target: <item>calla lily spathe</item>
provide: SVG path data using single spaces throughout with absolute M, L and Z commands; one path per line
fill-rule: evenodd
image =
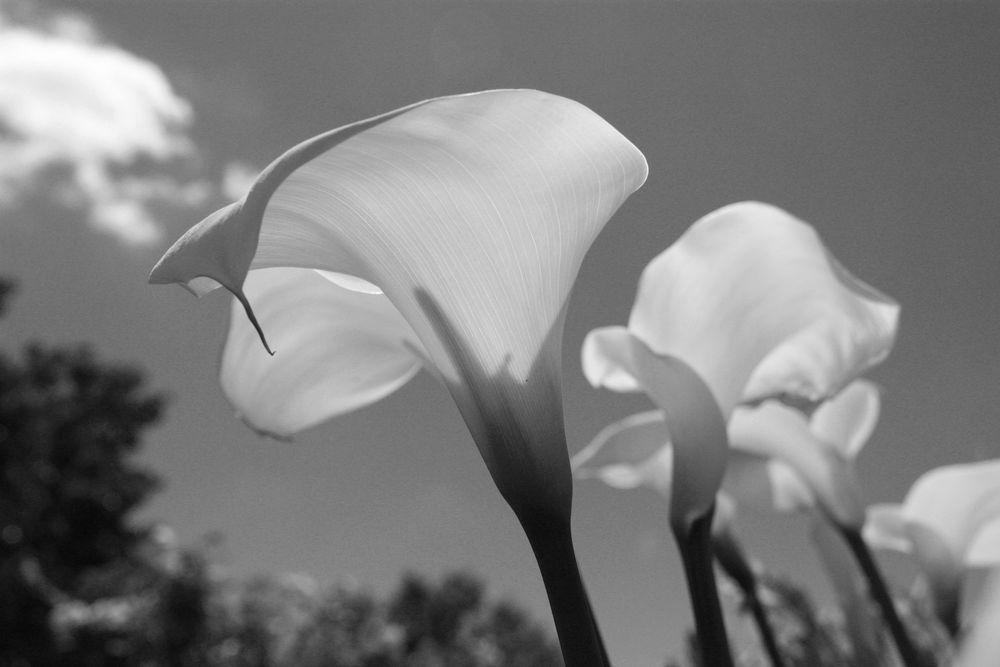
M 939 614 L 952 631 L 957 631 L 960 592 L 964 573 L 970 568 L 1000 566 L 1000 459 L 975 463 L 944 466 L 925 473 L 913 484 L 902 504 L 881 503 L 870 506 L 864 533 L 865 540 L 874 547 L 912 553 L 929 585 Z
M 973 463 L 944 466 L 925 473 L 913 484 L 902 504 L 881 503 L 871 506 L 864 536 L 873 546 L 907 552 L 935 567 L 951 567 L 963 570 L 967 567 L 987 567 L 1000 565 L 1000 459 Z
M 222 386 L 242 417 L 257 429 L 284 436 L 374 401 L 405 383 L 423 365 L 447 385 L 501 494 L 516 513 L 539 564 L 567 664 L 605 665 L 607 660 L 574 555 L 570 531 L 572 484 L 563 426 L 561 391 L 561 341 L 567 300 L 584 255 L 613 212 L 646 180 L 647 166 L 643 155 L 611 125 L 579 103 L 536 90 L 500 90 L 428 100 L 313 137 L 286 152 L 263 170 L 242 199 L 208 216 L 174 244 L 150 273 L 151 283 L 180 283 L 199 295 L 223 285 L 237 298 L 222 364 Z M 271 337 L 276 353 L 272 358 L 254 345 L 254 334 Z
M 546 480 L 564 496 L 569 486 L 567 456 L 553 450 L 561 441 L 560 345 L 566 300 L 586 250 L 613 213 L 644 180 L 648 169 L 641 153 L 607 122 L 577 102 L 535 90 L 502 90 L 428 100 L 314 137 L 291 149 L 262 171 L 243 199 L 212 214 L 179 239 L 151 272 L 151 283 L 178 282 L 200 295 L 221 284 L 233 293 L 262 337 L 273 336 L 275 360 L 249 350 L 244 323 L 234 317 L 223 366 L 223 384 L 239 412 L 258 428 L 284 436 L 382 397 L 411 376 L 418 364 L 428 366 L 446 382 L 504 495 Z M 355 298 L 336 291 L 346 288 L 377 293 Z M 345 371 L 352 353 L 359 350 L 364 360 Z M 320 270 L 330 280 L 324 283 L 302 269 Z M 272 267 L 285 267 L 282 273 L 264 274 Z
M 700 219 L 644 269 L 627 327 L 608 327 L 592 330 L 585 340 L 582 354 L 584 372 L 591 384 L 617 391 L 647 391 L 661 409 L 676 398 L 655 387 L 669 365 L 689 368 L 707 388 L 727 424 L 738 404 L 756 405 L 773 398 L 786 402 L 815 404 L 838 393 L 847 383 L 887 356 L 895 337 L 899 308 L 895 302 L 850 275 L 827 251 L 813 228 L 776 207 L 756 202 L 743 202 L 724 207 Z M 707 487 L 695 502 L 707 507 L 721 482 L 729 452 L 724 442 L 708 448 L 674 451 L 675 463 L 688 477 L 695 471 L 706 480 L 716 480 L 715 489 Z M 669 429 L 677 427 L 668 417 Z
M 783 512 L 813 509 L 819 504 L 836 520 L 860 526 L 864 516 L 864 504 L 853 472 L 853 461 L 870 436 L 879 415 L 879 390 L 868 380 L 856 380 L 833 398 L 820 405 L 809 419 L 797 410 L 778 403 L 737 407 L 730 418 L 728 432 L 731 451 L 722 490 L 739 504 Z M 570 460 L 577 478 L 597 478 L 616 488 L 635 488 L 641 485 L 649 486 L 669 498 L 673 472 L 673 452 L 663 412 L 657 410 L 639 413 L 608 426 Z

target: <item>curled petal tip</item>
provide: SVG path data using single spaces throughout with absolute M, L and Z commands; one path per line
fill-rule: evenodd
M 294 442 L 294 436 L 291 434 L 284 434 L 258 427 L 245 415 L 237 411 L 236 416 L 243 424 L 259 436 L 263 438 L 284 443 L 290 443 Z

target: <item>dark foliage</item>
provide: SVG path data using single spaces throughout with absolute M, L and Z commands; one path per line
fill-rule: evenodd
M 131 461 L 142 431 L 158 420 L 164 400 L 144 389 L 142 374 L 132 368 L 100 361 L 87 348 L 49 349 L 33 343 L 17 358 L 0 353 L 0 665 L 51 664 L 55 648 L 46 626 L 51 607 L 63 595 L 73 595 L 85 572 L 128 558 L 143 533 L 130 525 L 129 516 L 158 486 L 157 478 Z M 13 284 L 0 280 L 0 313 L 7 305 Z

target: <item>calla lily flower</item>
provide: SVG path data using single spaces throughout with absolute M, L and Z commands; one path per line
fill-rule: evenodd
M 734 409 L 727 428 L 731 450 L 722 489 L 739 504 L 783 512 L 811 510 L 819 506 L 839 522 L 860 526 L 864 519 L 864 505 L 853 470 L 853 461 L 868 439 L 877 421 L 880 403 L 878 390 L 874 384 L 864 379 L 854 381 L 836 396 L 820 405 L 808 419 L 799 411 L 782 404 L 770 402 L 756 406 L 739 406 Z M 651 487 L 669 498 L 673 474 L 673 450 L 663 411 L 656 410 L 636 414 L 608 426 L 571 460 L 575 474 L 579 479 L 598 478 L 617 488 Z
M 813 228 L 774 206 L 756 202 L 743 202 L 724 207 L 700 219 L 671 246 L 645 267 L 627 327 L 608 327 L 592 330 L 585 340 L 582 353 L 584 372 L 591 384 L 622 392 L 646 390 L 661 408 L 676 397 L 653 395 L 649 377 L 668 372 L 656 358 L 684 364 L 706 385 L 727 423 L 739 404 L 756 405 L 774 398 L 783 402 L 816 404 L 835 395 L 851 380 L 886 357 L 894 341 L 899 309 L 895 302 L 850 275 L 826 250 Z M 701 476 L 721 483 L 729 449 L 717 446 L 674 455 L 691 463 L 683 466 L 686 477 L 695 469 L 712 469 Z M 703 506 L 711 502 L 716 489 L 705 489 L 697 501 Z M 768 418 L 781 419 L 769 406 Z M 650 353 L 637 355 L 635 349 L 644 348 Z
M 612 126 L 580 103 L 536 90 L 500 90 L 428 100 L 318 135 L 290 149 L 264 169 L 242 199 L 208 216 L 174 244 L 151 272 L 152 283 L 180 283 L 199 296 L 221 285 L 233 293 L 256 333 L 274 343 L 274 360 L 249 346 L 246 323 L 234 316 L 223 364 L 223 384 L 241 416 L 257 428 L 283 436 L 378 399 L 402 385 L 421 365 L 440 377 L 449 388 L 500 491 L 524 523 L 531 512 L 568 518 L 572 483 L 565 443 L 561 404 L 561 342 L 566 302 L 584 255 L 613 212 L 644 182 L 648 168 L 642 154 Z M 345 289 L 367 293 L 345 296 Z
M 939 614 L 952 632 L 957 631 L 961 586 L 964 573 L 971 568 L 1000 566 L 1000 459 L 975 463 L 945 466 L 927 472 L 917 479 L 901 504 L 877 504 L 870 507 L 863 537 L 874 547 L 905 552 L 913 555 L 930 586 Z
M 221 284 L 235 295 L 260 333 L 291 338 L 292 346 L 276 354 L 313 371 L 310 376 L 271 369 L 268 378 L 291 388 L 295 376 L 314 382 L 320 369 L 296 357 L 305 349 L 319 358 L 324 326 L 335 326 L 336 315 L 316 316 L 317 308 L 307 301 L 327 299 L 319 286 L 298 295 L 282 273 L 281 286 L 260 286 L 266 296 L 258 313 L 244 286 L 248 273 L 271 267 L 317 269 L 344 288 L 382 293 L 412 332 L 399 335 L 399 319 L 389 325 L 398 342 L 419 340 L 407 364 L 399 361 L 399 346 L 382 349 L 396 360 L 375 359 L 374 345 L 369 348 L 369 367 L 384 375 L 382 389 L 364 389 L 362 394 L 316 391 L 308 408 L 276 417 L 271 399 L 278 390 L 234 389 L 259 371 L 237 370 L 239 334 L 231 336 L 224 380 L 244 417 L 264 429 L 285 435 L 379 398 L 414 373 L 414 363 L 426 364 L 447 383 L 495 475 L 504 465 L 544 463 L 540 444 L 527 445 L 503 463 L 493 439 L 500 431 L 523 431 L 525 441 L 546 440 L 561 430 L 558 394 L 560 343 L 565 303 L 585 252 L 611 215 L 646 178 L 646 163 L 640 152 L 604 120 L 577 102 L 536 91 L 495 91 L 430 100 L 319 135 L 289 150 L 262 171 L 243 199 L 212 214 L 178 240 L 151 272 L 151 283 L 180 283 L 200 296 Z M 337 336 L 327 341 L 328 354 L 347 357 Z M 357 342 L 369 332 L 382 326 L 366 321 L 358 325 Z M 385 321 L 388 303 L 376 307 Z M 312 346 L 303 348 L 296 341 L 309 338 Z M 503 405 L 505 414 L 487 408 Z
M 696 222 L 669 248 L 651 261 L 643 273 L 627 327 L 607 327 L 591 331 L 582 350 L 584 372 L 591 384 L 622 392 L 645 391 L 663 412 L 673 446 L 674 470 L 671 489 L 671 521 L 685 564 L 701 647 L 709 663 L 731 664 L 717 603 L 697 609 L 713 581 L 706 553 L 706 526 L 731 453 L 725 428 L 738 405 L 756 405 L 775 400 L 794 405 L 815 405 L 838 393 L 847 383 L 886 357 L 894 341 L 899 308 L 895 302 L 850 275 L 827 251 L 813 228 L 776 207 L 756 202 L 742 202 L 719 209 Z M 814 465 L 806 456 L 795 454 L 796 463 Z

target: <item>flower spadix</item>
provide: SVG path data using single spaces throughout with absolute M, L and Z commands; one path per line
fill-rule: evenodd
M 945 466 L 923 473 L 910 488 L 902 504 L 885 503 L 872 505 L 869 509 L 863 537 L 874 547 L 911 553 L 928 581 L 940 612 L 956 614 L 963 574 L 970 568 L 1000 566 L 1000 459 L 974 463 Z
M 793 403 L 817 403 L 835 394 L 856 376 L 886 357 L 894 340 L 899 308 L 895 302 L 852 276 L 834 259 L 810 226 L 774 206 L 756 202 L 743 202 L 724 207 L 698 220 L 669 248 L 651 261 L 643 273 L 627 327 L 605 327 L 590 332 L 583 346 L 584 371 L 591 384 L 617 391 L 647 391 L 661 409 L 681 398 L 653 388 L 652 378 L 682 366 L 708 390 L 715 409 L 727 423 L 738 404 L 757 404 L 773 399 Z M 724 438 L 709 448 L 687 443 L 674 432 L 683 415 L 671 420 L 668 412 L 667 423 L 675 448 L 675 477 L 696 475 L 706 483 L 698 501 L 705 508 L 721 483 L 728 453 Z
M 537 91 L 503 90 L 433 99 L 321 134 L 290 149 L 264 169 L 242 199 L 208 216 L 176 242 L 151 272 L 151 283 L 181 283 L 200 296 L 220 284 L 234 294 L 250 323 L 234 316 L 223 367 L 223 383 L 241 415 L 260 429 L 286 435 L 380 398 L 405 382 L 422 364 L 445 381 L 502 491 L 512 503 L 523 489 L 553 487 L 555 496 L 568 494 L 569 476 L 562 432 L 559 362 L 565 303 L 585 252 L 611 215 L 644 180 L 648 169 L 641 153 L 605 120 L 577 102 Z M 248 344 L 249 325 L 274 345 L 274 358 Z

